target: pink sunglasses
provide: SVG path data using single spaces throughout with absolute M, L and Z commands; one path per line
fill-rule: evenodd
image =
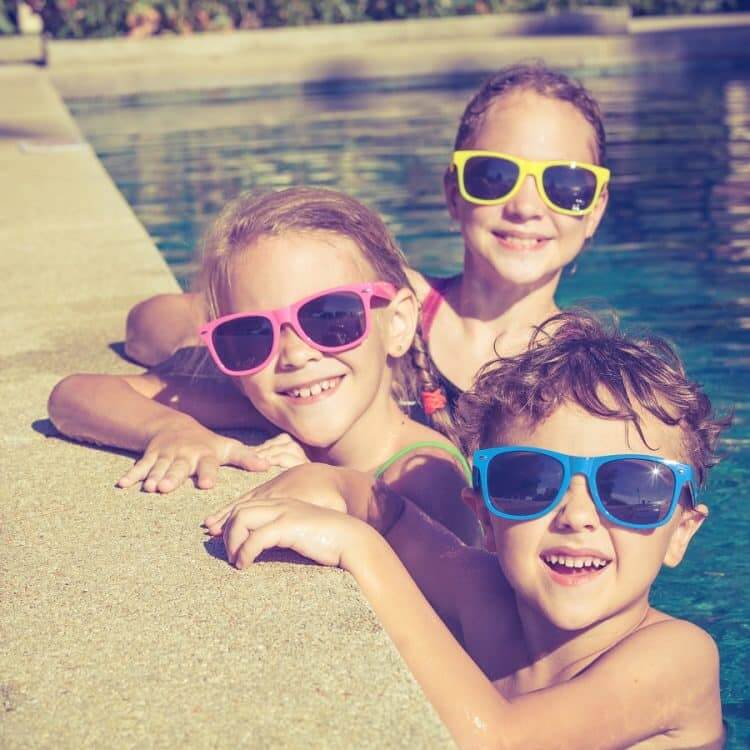
M 300 339 L 316 350 L 327 353 L 340 352 L 358 346 L 369 334 L 371 323 L 371 303 L 373 296 L 391 301 L 396 293 L 396 288 L 388 282 L 373 282 L 336 287 L 309 296 L 290 305 L 272 310 L 238 313 L 220 317 L 201 327 L 199 333 L 218 368 L 227 375 L 236 376 L 253 374 L 263 369 L 278 351 L 281 327 L 286 324 L 290 325 Z

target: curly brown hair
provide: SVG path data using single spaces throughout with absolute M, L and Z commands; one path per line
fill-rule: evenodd
M 485 365 L 479 373 L 471 391 L 464 394 L 459 402 L 457 419 L 467 456 L 478 448 L 493 445 L 508 424 L 522 418 L 532 427 L 543 421 L 563 402 L 572 402 L 596 417 L 626 420 L 632 423 L 646 444 L 639 412 L 648 411 L 665 424 L 682 428 L 684 457 L 695 468 L 700 486 L 705 483 L 707 470 L 718 461 L 714 452 L 720 432 L 731 423 L 731 415 L 722 418 L 714 415 L 710 400 L 698 384 L 688 379 L 679 356 L 670 344 L 656 336 L 627 336 L 620 329 L 615 315 L 601 316 L 583 308 L 560 313 L 548 319 L 537 328 L 527 351 L 513 358 L 500 358 Z

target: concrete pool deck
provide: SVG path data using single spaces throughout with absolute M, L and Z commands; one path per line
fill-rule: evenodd
M 261 478 L 226 469 L 216 490 L 202 493 L 187 487 L 164 497 L 114 489 L 114 481 L 133 461 L 129 455 L 77 445 L 57 438 L 46 416 L 46 399 L 56 380 L 73 371 L 138 371 L 117 354 L 127 308 L 146 295 L 178 288 L 154 244 L 81 135 L 60 97 L 170 90 L 187 85 L 217 87 L 322 80 L 348 75 L 402 75 L 492 68 L 522 57 L 542 57 L 552 64 L 618 67 L 636 62 L 655 65 L 750 55 L 748 16 L 726 25 L 592 36 L 494 37 L 446 22 L 437 38 L 420 33 L 404 49 L 404 37 L 368 38 L 378 30 L 348 30 L 346 45 L 331 40 L 343 30 L 309 29 L 308 42 L 251 50 L 248 36 L 157 40 L 51 45 L 49 68 L 17 64 L 0 65 L 0 265 L 5 283 L 0 324 L 3 344 L 0 396 L 2 446 L 0 659 L 0 745 L 5 748 L 54 747 L 442 748 L 453 744 L 350 578 L 340 571 L 287 563 L 264 564 L 240 574 L 223 561 L 221 546 L 204 542 L 199 519 Z M 236 46 L 226 57 L 215 50 Z

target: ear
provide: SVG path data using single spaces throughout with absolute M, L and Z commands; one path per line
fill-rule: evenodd
M 596 231 L 604 215 L 608 202 L 608 186 L 604 186 L 599 196 L 595 207 L 592 212 L 585 217 L 586 223 L 585 238 L 590 239 Z
M 701 504 L 693 508 L 682 508 L 678 525 L 673 529 L 664 558 L 664 565 L 671 568 L 675 567 L 682 561 L 690 541 L 708 516 L 709 511 L 706 505 Z
M 452 219 L 459 221 L 459 216 L 458 209 L 460 198 L 457 181 L 456 170 L 449 166 L 446 169 L 443 176 L 443 186 L 446 203 L 449 213 Z
M 409 288 L 401 288 L 388 306 L 389 315 L 388 324 L 388 339 L 386 343 L 388 354 L 393 357 L 402 357 L 410 348 L 414 338 L 418 322 L 419 306 L 414 294 Z
M 489 514 L 482 499 L 481 495 L 476 492 L 472 489 L 467 487 L 461 490 L 461 499 L 471 510 L 477 518 L 481 529 L 482 539 L 482 546 L 486 551 L 494 553 L 496 550 L 495 539 Z

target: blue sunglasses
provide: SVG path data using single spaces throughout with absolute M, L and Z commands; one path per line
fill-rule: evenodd
M 634 529 L 652 529 L 666 524 L 672 516 L 685 489 L 690 507 L 694 507 L 696 495 L 693 468 L 688 465 L 650 455 L 622 454 L 591 457 L 579 457 L 533 447 L 515 446 L 501 446 L 476 451 L 473 456 L 473 489 L 481 494 L 490 513 L 509 520 L 532 520 L 549 513 L 561 502 L 569 487 L 573 475 L 580 474 L 586 477 L 589 491 L 600 514 L 615 524 Z

